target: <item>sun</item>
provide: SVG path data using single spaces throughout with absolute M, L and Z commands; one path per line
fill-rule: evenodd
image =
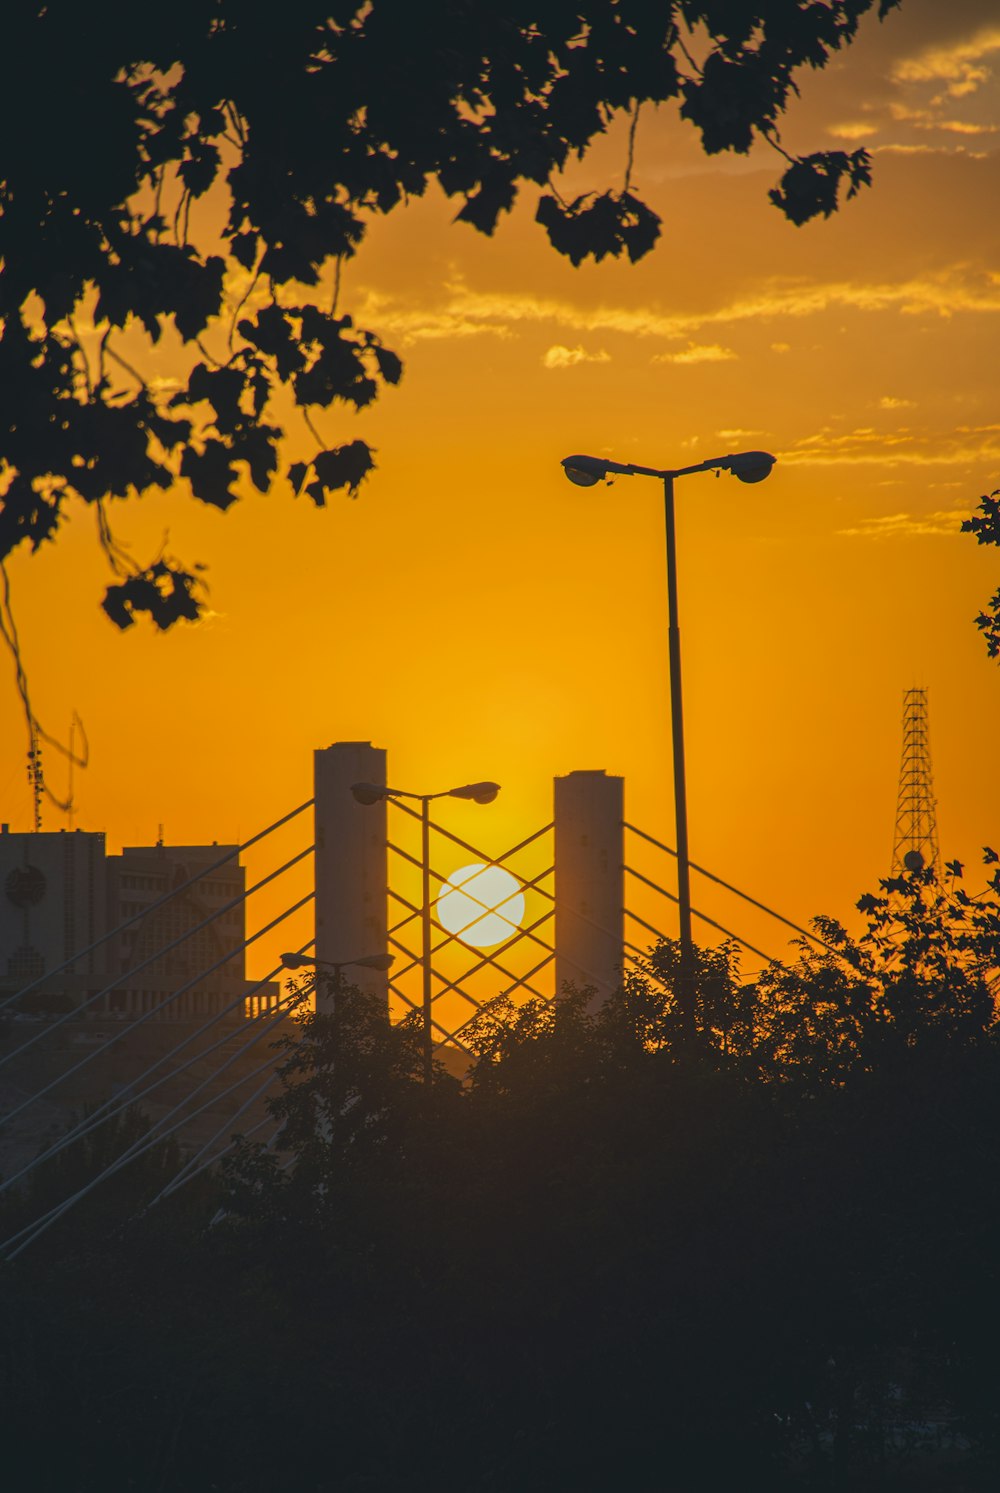
M 476 863 L 457 869 L 440 888 L 436 908 L 438 920 L 447 932 L 460 937 L 463 942 L 477 948 L 485 948 L 504 942 L 519 930 L 524 914 L 525 902 L 520 883 L 515 876 L 500 866 Z

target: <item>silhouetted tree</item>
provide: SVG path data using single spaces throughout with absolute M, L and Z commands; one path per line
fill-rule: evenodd
M 292 1036 L 273 1113 L 284 1127 L 272 1151 L 244 1143 L 222 1182 L 223 1215 L 208 1198 L 199 1227 L 169 1199 L 79 1258 L 26 1255 L 1 1271 L 0 1403 L 7 1474 L 19 1486 L 99 1490 L 158 1487 L 169 1493 L 264 1493 L 278 1485 L 333 1493 L 460 1486 L 488 1493 L 601 1493 L 616 1487 L 698 1493 L 760 1487 L 779 1493 L 871 1493 L 922 1487 L 992 1493 L 1000 1473 L 997 1228 L 1000 1223 L 1000 1046 L 991 992 L 998 961 L 998 874 L 982 893 L 967 892 L 954 862 L 940 882 L 926 873 L 888 881 L 862 903 L 868 927 L 854 939 L 829 918 L 816 923 L 826 945 L 742 983 L 732 947 L 698 954 L 696 1041 L 677 1019 L 678 948 L 668 941 L 598 1010 L 582 990 L 554 1004 L 493 1002 L 467 1032 L 477 1055 L 463 1088 L 441 1073 L 424 1087 L 418 1024 L 389 1027 L 384 1011 L 353 989 Z
M 979 544 L 1000 546 L 1000 488 L 981 497 L 978 506 L 979 511 L 962 523 L 962 531 L 974 533 Z M 1000 589 L 998 589 L 987 604 L 987 608 L 976 617 L 976 624 L 984 634 L 989 657 L 994 658 L 1000 656 Z
M 387 213 L 434 182 L 460 203 L 456 218 L 489 235 L 527 181 L 541 187 L 536 214 L 554 248 L 572 261 L 647 254 L 660 233 L 660 220 L 631 188 L 632 130 L 624 187 L 563 200 L 550 180 L 572 154 L 582 154 L 619 113 L 671 101 L 699 133 L 705 152 L 746 151 L 761 137 L 785 155 L 788 167 L 770 197 L 793 224 L 829 214 L 871 180 L 868 152 L 821 151 L 797 159 L 782 148 L 777 127 L 801 68 L 821 68 L 853 39 L 866 12 L 888 13 L 899 0 L 756 0 L 750 5 L 711 0 L 547 0 L 547 4 L 384 0 L 300 0 L 280 12 L 227 0 L 180 0 L 166 7 L 81 6 L 71 0 L 9 0 L 0 23 L 0 44 L 10 64 L 0 99 L 0 387 L 0 554 L 55 538 L 65 502 L 75 497 L 96 507 L 101 541 L 115 574 L 103 607 L 120 628 L 145 611 L 160 628 L 199 614 L 198 573 L 165 554 L 143 566 L 115 541 L 104 503 L 185 481 L 197 500 L 225 509 L 242 473 L 262 492 L 274 482 L 287 397 L 305 413 L 337 402 L 360 410 L 402 375 L 400 358 L 338 308 L 339 266 L 357 251 L 370 216 Z M 357 439 L 315 452 L 286 471 L 293 491 L 322 506 L 333 489 L 357 490 L 375 463 L 367 443 Z M 157 375 L 150 349 L 163 341 L 184 372 L 171 388 Z

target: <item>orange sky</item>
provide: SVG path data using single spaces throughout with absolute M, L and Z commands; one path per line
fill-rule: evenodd
M 440 817 L 493 854 L 550 818 L 551 776 L 587 766 L 625 775 L 627 817 L 672 843 L 662 521 L 657 485 L 637 478 L 583 491 L 564 481 L 558 459 L 581 449 L 653 465 L 683 464 L 749 445 L 779 454 L 771 480 L 755 488 L 700 475 L 677 486 L 692 856 L 800 921 L 820 911 L 850 919 L 854 899 L 888 872 L 899 762 L 901 691 L 928 685 L 941 844 L 946 855 L 974 861 L 983 842 L 1000 842 L 1000 670 L 988 661 L 972 619 L 997 584 L 1000 556 L 957 534 L 960 520 L 1000 479 L 995 326 L 1000 307 L 1000 23 L 989 0 L 905 0 L 901 12 L 864 26 L 858 44 L 824 75 L 807 75 L 783 133 L 792 149 L 866 145 L 875 153 L 875 185 L 833 219 L 796 230 L 766 200 L 782 164 L 771 151 L 709 162 L 671 109 L 640 116 L 634 186 L 664 218 L 661 244 L 641 265 L 569 266 L 533 222 L 534 191 L 489 241 L 450 221 L 456 207 L 435 194 L 377 223 L 343 280 L 341 304 L 406 358 L 404 381 L 361 417 L 319 416 L 328 445 L 362 434 L 377 448 L 378 470 L 357 501 L 336 497 L 323 513 L 279 483 L 222 515 L 177 493 L 119 507 L 117 530 L 144 557 L 169 527 L 171 551 L 209 564 L 212 616 L 159 637 L 141 623 L 122 636 L 98 610 L 106 579 L 89 512 L 76 513 L 55 546 L 9 564 L 36 709 L 49 731 L 64 732 L 74 707 L 87 723 L 93 761 L 77 783 L 78 825 L 108 831 L 109 847 L 154 841 L 161 821 L 171 842 L 243 838 L 310 793 L 311 749 L 338 739 L 369 739 L 388 749 L 392 781 L 420 790 L 488 776 L 504 786 L 491 808 L 449 804 Z M 22 727 L 10 667 L 1 698 L 0 810 L 15 830 L 31 827 Z M 619 184 L 626 142 L 618 130 L 568 176 L 567 191 Z M 695 901 L 772 953 L 783 952 L 785 934 L 695 886 Z M 310 451 L 304 428 L 293 420 L 288 458 Z M 48 773 L 61 792 L 65 770 L 50 751 Z M 45 828 L 66 823 L 49 807 Z

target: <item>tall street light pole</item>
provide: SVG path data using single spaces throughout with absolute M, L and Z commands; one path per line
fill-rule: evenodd
M 425 1084 L 430 1086 L 433 1075 L 432 963 L 431 877 L 430 856 L 430 803 L 438 798 L 453 797 L 487 805 L 495 799 L 501 787 L 494 782 L 480 782 L 452 788 L 435 793 L 423 794 L 394 789 L 370 783 L 353 784 L 351 791 L 356 800 L 366 806 L 384 800 L 407 798 L 419 802 L 421 807 L 421 912 L 422 950 L 421 954 L 422 998 L 421 1002 L 423 1074 Z
M 695 1026 L 694 955 L 691 920 L 690 873 L 683 718 L 674 503 L 674 479 L 702 471 L 727 471 L 745 483 L 757 483 L 768 476 L 777 458 L 765 452 L 751 451 L 715 458 L 680 469 L 654 469 L 581 454 L 566 457 L 561 463 L 568 478 L 578 486 L 593 486 L 603 480 L 609 482 L 617 475 L 647 475 L 663 481 L 668 605 L 668 644 L 676 849 L 678 866 L 679 962 L 678 1003 L 685 1038 L 693 1037 Z

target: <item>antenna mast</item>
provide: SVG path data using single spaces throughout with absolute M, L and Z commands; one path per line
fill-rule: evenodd
M 929 738 L 927 688 L 912 688 L 903 692 L 903 742 L 891 870 L 892 877 L 927 869 L 937 873 L 939 866 L 936 814 Z
M 41 832 L 42 820 L 41 807 L 45 789 L 40 740 L 36 724 L 32 718 L 30 725 L 30 742 L 27 773 L 33 799 L 33 824 L 35 833 Z

